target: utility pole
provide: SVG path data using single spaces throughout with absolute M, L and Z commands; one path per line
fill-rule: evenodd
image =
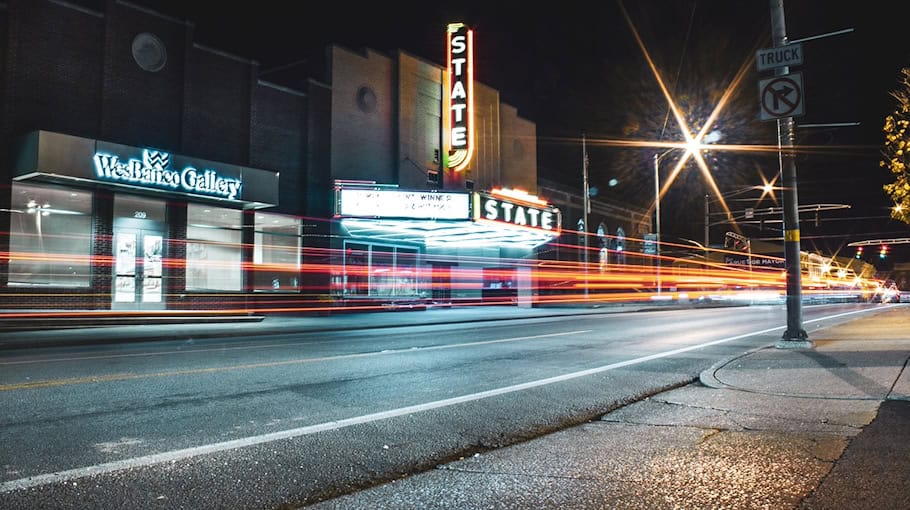
M 786 272 L 786 292 L 787 326 L 781 340 L 774 345 L 778 348 L 811 348 L 812 344 L 802 326 L 801 293 L 800 232 L 798 221 L 798 201 L 795 156 L 793 149 L 795 136 L 793 116 L 777 119 L 780 172 L 783 186 L 783 230 Z M 770 11 L 773 46 L 780 47 L 788 45 L 787 41 L 783 0 L 770 0 Z M 775 76 L 789 75 L 789 65 L 775 69 Z
M 655 196 L 655 212 L 656 234 L 655 256 L 656 268 L 656 277 L 657 295 L 660 296 L 662 287 L 661 274 L 661 262 L 660 255 L 661 233 L 660 192 L 659 175 L 659 164 L 661 157 L 669 153 L 669 150 L 660 155 L 654 154 L 654 174 Z
M 705 261 L 706 263 L 708 258 L 709 244 L 710 225 L 709 202 L 709 195 L 705 193 L 704 200 L 704 215 L 705 219 L 704 228 L 704 244 L 703 244 L 705 251 Z
M 588 217 L 590 210 L 590 196 L 588 174 L 589 159 L 586 149 L 586 140 L 584 132 L 583 135 L 583 214 L 582 218 L 583 226 L 582 230 L 583 244 L 584 283 L 584 295 L 586 300 L 589 294 L 588 285 L 588 239 L 587 235 Z

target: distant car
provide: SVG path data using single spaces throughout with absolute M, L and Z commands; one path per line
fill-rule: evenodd
M 881 286 L 872 296 L 872 302 L 889 303 L 898 303 L 902 301 L 901 291 L 896 286 L 893 282 Z M 908 300 L 910 300 L 910 296 L 906 296 Z

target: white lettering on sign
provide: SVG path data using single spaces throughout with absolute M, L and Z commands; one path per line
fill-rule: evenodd
M 449 101 L 446 122 L 448 133 L 448 148 L 446 165 L 456 171 L 464 169 L 470 161 L 473 135 L 473 69 L 473 46 L 472 31 L 459 22 L 448 25 L 448 85 Z
M 483 218 L 492 221 L 498 221 L 515 225 L 554 231 L 557 223 L 555 212 L 551 209 L 543 209 L 524 204 L 517 204 L 489 197 L 483 197 Z
M 188 166 L 179 171 L 169 169 L 170 158 L 168 153 L 143 149 L 143 160 L 131 159 L 124 161 L 115 155 L 100 153 L 94 155 L 96 175 L 99 179 L 134 185 L 223 197 L 231 200 L 238 199 L 242 188 L 242 180 L 221 176 L 214 170 L 209 169 L 201 170 Z
M 365 189 L 340 189 L 338 215 L 352 217 L 434 219 L 466 220 L 470 218 L 470 193 L 387 190 Z
M 786 45 L 767 49 L 761 49 L 756 52 L 756 64 L 758 72 L 786 66 L 797 66 L 803 64 L 803 53 L 801 43 L 794 43 Z

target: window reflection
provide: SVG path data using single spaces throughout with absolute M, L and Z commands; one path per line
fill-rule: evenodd
M 242 289 L 241 268 L 241 239 L 242 211 L 199 204 L 187 204 L 186 290 L 211 290 L 238 291 Z
M 345 242 L 345 284 L 344 291 L 346 295 L 353 297 L 414 297 L 418 295 L 418 277 L 417 264 L 418 252 L 417 248 L 367 243 Z
M 10 249 L 9 286 L 53 286 L 86 287 L 90 285 L 92 239 L 92 193 L 57 186 L 37 185 L 14 182 L 12 186 L 12 198 L 10 220 Z
M 301 239 L 301 222 L 298 218 L 268 213 L 257 212 L 255 216 L 254 250 L 253 257 L 253 277 L 254 291 L 299 291 L 299 280 Z

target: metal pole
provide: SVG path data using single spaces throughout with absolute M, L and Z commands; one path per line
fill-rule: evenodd
M 780 341 L 774 345 L 778 348 L 811 348 L 812 344 L 802 326 L 801 297 L 800 233 L 798 221 L 798 202 L 795 157 L 793 150 L 795 134 L 793 117 L 777 119 L 779 156 L 783 189 L 783 226 L 786 272 L 786 285 L 787 327 Z M 770 0 L 771 29 L 774 48 L 788 45 L 787 41 L 783 0 Z M 779 76 L 789 74 L 789 67 L 785 66 L 775 69 L 775 75 Z
M 751 277 L 753 269 L 751 239 L 747 239 L 748 260 L 748 264 L 750 273 L 750 277 Z
M 655 251 L 656 255 L 656 269 L 657 291 L 658 297 L 661 293 L 661 271 L 660 248 L 661 237 L 660 214 L 660 197 L 659 174 L 659 164 L 660 156 L 657 154 L 654 155 L 654 174 L 655 196 L 655 205 L 656 241 L 656 247 Z
M 583 132 L 583 233 L 583 249 L 584 279 L 584 295 L 587 300 L 588 296 L 588 238 L 587 234 L 588 216 L 590 206 L 589 202 L 590 198 L 589 193 L 588 168 L 589 161 L 586 149 L 586 140 Z
M 705 258 L 706 262 L 709 248 L 709 234 L 710 226 L 709 221 L 710 217 L 709 210 L 709 195 L 705 193 L 704 212 L 704 216 L 705 220 L 704 227 L 704 238 Z

